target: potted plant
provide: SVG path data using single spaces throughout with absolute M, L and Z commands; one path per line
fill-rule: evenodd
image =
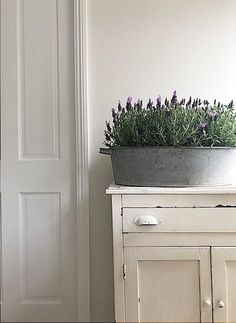
M 132 105 L 132 97 L 128 98 L 124 108 L 119 101 L 118 109 L 112 109 L 113 123 L 106 122 L 105 141 L 106 148 L 101 148 L 100 153 L 111 155 L 115 184 L 138 186 L 193 186 L 226 185 L 232 184 L 233 177 L 236 172 L 236 116 L 232 100 L 227 106 L 215 100 L 212 105 L 206 100 L 197 99 L 179 100 L 175 90 L 172 97 L 163 101 L 159 95 L 157 99 L 155 105 L 150 98 L 147 106 L 143 108 L 143 103 L 140 99 Z

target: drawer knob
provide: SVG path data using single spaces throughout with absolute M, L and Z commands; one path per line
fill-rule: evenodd
M 148 215 L 143 215 L 135 217 L 134 222 L 137 226 L 154 225 L 158 225 L 162 222 L 155 217 L 156 216 Z
M 217 305 L 219 308 L 224 308 L 225 305 L 223 301 L 221 300 L 220 300 Z
M 205 302 L 205 305 L 210 307 L 211 305 L 211 300 L 209 299 L 205 299 L 204 304 Z

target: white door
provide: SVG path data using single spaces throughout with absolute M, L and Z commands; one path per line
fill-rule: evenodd
M 125 247 L 125 254 L 126 275 L 125 286 L 125 293 L 126 311 L 125 316 L 126 322 L 211 322 L 212 317 L 211 296 L 210 250 L 210 248 L 194 248 L 150 247 Z
M 76 190 L 75 167 L 75 142 L 73 36 L 73 0 L 2 0 L 1 4 L 2 66 L 2 181 L 2 244 L 3 248 L 2 309 L 2 321 L 34 322 L 39 321 L 76 321 L 77 313 L 76 242 Z
M 213 310 L 214 322 L 236 322 L 236 247 L 226 247 L 224 248 L 216 247 L 212 249 L 212 269 L 213 291 Z

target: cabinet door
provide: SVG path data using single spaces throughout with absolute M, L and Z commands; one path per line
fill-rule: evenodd
M 186 248 L 181 247 L 177 248 L 167 247 L 125 247 L 125 254 L 126 273 L 125 288 L 126 322 L 210 322 L 212 318 L 211 295 L 210 253 L 210 248 Z
M 216 247 L 212 249 L 212 269 L 213 291 L 213 308 L 214 322 L 236 322 L 236 247 L 228 247 L 224 248 Z

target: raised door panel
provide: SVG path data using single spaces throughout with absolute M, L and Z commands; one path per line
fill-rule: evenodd
M 20 272 L 21 294 L 21 304 L 35 304 L 39 303 L 44 304 L 58 304 L 62 303 L 61 286 L 60 237 L 61 233 L 61 229 L 60 224 L 61 220 L 60 207 L 60 193 L 25 193 L 19 195 L 20 236 Z
M 127 247 L 125 250 L 125 261 L 127 268 L 127 277 L 125 281 L 126 317 L 126 322 L 211 322 L 211 293 L 209 248 L 159 248 L 151 247 L 145 248 Z
M 1 166 L 2 178 L 2 251 L 3 272 L 2 285 L 2 321 L 37 322 L 77 321 L 77 247 L 76 224 L 76 200 L 75 117 L 74 94 L 74 43 L 73 34 L 74 2 L 70 0 L 2 0 L 1 5 L 1 22 L 2 40 L 1 55 L 2 77 L 1 81 L 2 91 L 2 113 L 1 117 L 2 127 L 2 162 Z
M 36 158 L 59 158 L 59 127 L 58 123 L 59 113 L 59 93 L 58 82 L 59 72 L 58 37 L 58 4 L 57 0 L 42 0 L 38 1 L 37 5 L 31 0 L 18 1 L 17 14 L 17 32 L 18 46 L 17 50 L 18 70 L 18 102 L 19 124 L 19 155 L 20 159 Z
M 214 322 L 236 322 L 236 247 L 226 247 L 224 248 L 216 247 L 212 249 L 212 269 L 213 291 L 213 300 L 214 298 L 213 306 Z

